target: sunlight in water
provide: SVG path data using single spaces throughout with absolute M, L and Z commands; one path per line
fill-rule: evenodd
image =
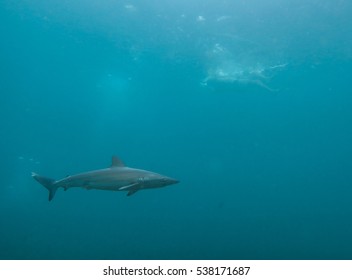
M 265 89 L 269 91 L 277 91 L 271 87 L 268 84 L 271 78 L 280 70 L 284 69 L 287 65 L 287 63 L 273 64 L 263 63 L 257 62 L 253 63 L 251 57 L 239 57 L 236 59 L 234 54 L 229 50 L 223 46 L 217 43 L 210 52 L 208 56 L 209 62 L 208 64 L 207 75 L 201 82 L 201 86 L 209 86 L 209 83 L 213 85 L 217 83 L 236 84 L 248 85 L 251 84 Z

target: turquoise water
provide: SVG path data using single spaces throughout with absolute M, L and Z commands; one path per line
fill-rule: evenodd
M 265 1 L 95 1 L 5 1 L 0 4 L 0 122 L 1 128 L 0 259 L 352 259 L 352 163 L 352 99 L 351 95 L 352 51 L 352 5 L 350 1 L 281 1 L 277 0 Z M 108 167 L 114 153 L 129 166 L 153 171 L 179 179 L 181 183 L 161 189 L 142 191 L 130 197 L 124 192 L 87 191 L 82 189 L 58 190 L 54 200 L 49 203 L 47 190 L 31 178 L 31 171 L 56 179 L 84 171 Z

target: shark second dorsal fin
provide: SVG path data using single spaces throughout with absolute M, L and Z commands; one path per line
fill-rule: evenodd
M 123 162 L 116 156 L 113 156 L 112 158 L 112 162 L 111 166 L 112 168 L 117 167 L 123 167 L 125 166 Z

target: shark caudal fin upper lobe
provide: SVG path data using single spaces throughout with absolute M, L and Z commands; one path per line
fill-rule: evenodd
M 53 179 L 41 176 L 33 172 L 32 173 L 32 177 L 47 189 L 48 189 L 49 193 L 49 201 L 51 201 L 53 199 L 58 188 L 55 184 L 55 180 Z

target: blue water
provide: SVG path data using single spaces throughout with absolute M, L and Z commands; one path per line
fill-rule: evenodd
M 248 1 L 174 1 L 96 1 L 15 1 L 5 0 L 0 3 L 0 127 L 1 174 L 0 195 L 0 259 L 352 259 L 352 147 L 352 99 L 351 92 L 352 56 L 352 1 L 254 0 Z M 126 193 L 79 189 L 59 190 L 53 201 L 49 202 L 47 190 L 31 178 L 31 171 L 57 179 L 67 175 L 109 166 L 115 153 L 129 166 L 154 171 L 180 180 L 179 184 L 160 189 L 141 191 L 128 198 Z

